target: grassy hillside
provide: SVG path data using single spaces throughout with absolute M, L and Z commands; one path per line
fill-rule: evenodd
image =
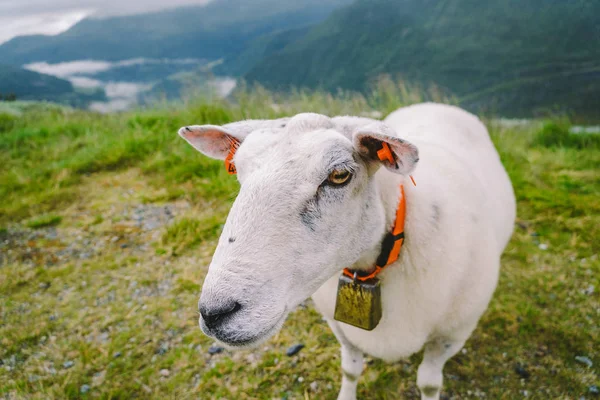
M 0 397 L 36 399 L 71 398 L 336 399 L 341 377 L 338 343 L 309 301 L 292 313 L 281 332 L 257 350 L 236 352 L 209 350 L 214 343 L 202 335 L 198 327 L 196 306 L 201 285 L 222 225 L 238 188 L 235 177 L 228 176 L 222 164 L 201 156 L 175 135 L 181 125 L 193 123 L 221 124 L 244 118 L 270 118 L 302 111 L 343 114 L 391 110 L 402 102 L 422 99 L 402 85 L 367 97 L 301 92 L 282 98 L 261 90 L 239 92 L 235 103 L 188 103 L 183 106 L 114 115 L 105 115 L 41 106 L 25 108 L 20 116 L 0 114 L 0 242 Z M 600 136 L 568 135 L 565 123 L 537 124 L 508 129 L 490 122 L 489 128 L 516 189 L 519 214 L 514 236 L 504 256 L 499 286 L 491 305 L 465 349 L 446 365 L 444 394 L 451 399 L 479 398 L 496 399 L 594 399 L 600 377 L 599 329 L 600 237 Z M 418 399 L 415 380 L 420 354 L 392 365 L 370 359 L 358 386 L 361 399 Z M 307 346 L 293 358 L 285 355 L 287 347 L 300 342 Z
M 20 65 L 36 61 L 45 61 L 51 63 L 85 59 L 104 60 L 120 60 L 140 57 L 153 58 L 187 58 L 216 59 L 240 53 L 252 39 L 270 32 L 302 26 L 320 21 L 328 15 L 331 10 L 342 4 L 347 4 L 350 0 L 304 0 L 297 2 L 284 2 L 276 0 L 261 0 L 249 2 L 242 0 L 215 0 L 204 6 L 187 7 L 146 14 L 98 19 L 85 19 L 63 33 L 55 36 L 35 35 L 15 38 L 0 46 L 0 59 L 5 63 Z
M 400 75 L 405 79 L 426 85 L 433 83 L 457 96 L 463 105 L 471 109 L 497 112 L 503 115 L 522 116 L 570 111 L 599 118 L 600 100 L 600 25 L 597 17 L 600 13 L 600 1 L 505 0 L 492 2 L 473 0 L 360 0 L 336 11 L 326 20 L 311 29 L 305 36 L 259 62 L 245 77 L 250 81 L 257 81 L 274 88 L 295 86 L 316 88 L 366 90 L 371 80 L 382 74 Z
M 76 90 L 70 82 L 66 80 L 16 67 L 0 64 L 0 98 L 6 98 L 7 95 L 13 95 L 20 100 L 43 100 L 57 102 L 74 106 L 85 106 L 91 101 L 97 101 L 104 100 L 105 96 L 103 90 L 89 90 L 85 92 Z

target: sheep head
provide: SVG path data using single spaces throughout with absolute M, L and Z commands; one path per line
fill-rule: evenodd
M 380 242 L 387 229 L 382 201 L 374 175 L 381 166 L 402 175 L 409 175 L 419 158 L 415 146 L 401 139 L 383 122 L 363 118 L 345 117 L 330 118 L 317 114 L 299 114 L 292 118 L 264 121 L 243 121 L 221 126 L 206 125 L 182 127 L 178 133 L 196 149 L 210 157 L 224 160 L 235 149 L 233 160 L 241 188 L 228 216 L 207 274 L 199 303 L 201 329 L 206 333 L 229 346 L 244 347 L 258 344 L 279 330 L 289 312 L 312 294 L 326 281 L 346 267 L 363 264 L 368 268 L 376 257 Z M 384 142 L 391 151 L 385 158 L 377 154 Z

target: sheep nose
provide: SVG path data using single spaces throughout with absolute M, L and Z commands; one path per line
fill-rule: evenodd
M 224 322 L 229 319 L 242 308 L 241 304 L 237 302 L 233 301 L 225 306 L 221 305 L 217 307 L 209 307 L 200 303 L 199 310 L 205 324 L 210 330 L 212 330 L 218 327 Z

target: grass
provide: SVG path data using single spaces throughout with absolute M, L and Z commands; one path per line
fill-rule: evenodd
M 599 149 L 600 151 L 600 135 L 587 133 L 575 134 L 571 134 L 569 131 L 569 125 L 568 121 L 551 121 L 544 124 L 542 128 L 536 134 L 534 138 L 534 144 L 541 146 L 554 148 Z
M 339 347 L 333 335 L 309 302 L 292 313 L 281 332 L 258 350 L 207 354 L 213 342 L 201 334 L 197 326 L 196 302 L 221 226 L 238 188 L 235 178 L 228 176 L 221 164 L 202 157 L 176 136 L 177 127 L 192 123 L 224 123 L 244 118 L 271 118 L 306 110 L 339 115 L 391 110 L 401 103 L 420 100 L 393 90 L 371 98 L 298 92 L 285 97 L 259 89 L 242 91 L 234 104 L 193 102 L 181 105 L 107 116 L 55 107 L 29 106 L 13 116 L 0 136 L 0 278 L 0 398 L 54 399 L 72 398 L 335 399 L 340 385 Z M 504 128 L 490 121 L 490 131 L 515 187 L 519 214 L 514 236 L 504 256 L 499 286 L 489 308 L 463 352 L 447 363 L 444 394 L 453 399 L 480 397 L 495 399 L 565 399 L 594 398 L 592 385 L 600 385 L 600 297 L 600 241 L 600 153 L 596 145 L 555 134 L 548 126 Z M 417 399 L 416 371 L 421 355 L 393 364 L 370 360 L 360 381 L 359 396 L 363 399 Z M 161 223 L 149 229 L 135 220 L 139 209 Z M 297 356 L 285 357 L 285 349 L 298 342 L 307 345 Z M 575 359 L 587 356 L 592 367 Z
M 59 225 L 62 220 L 62 217 L 57 215 L 47 214 L 49 215 L 43 215 L 36 217 L 32 218 L 31 220 L 26 222 L 26 226 L 30 228 L 34 228 L 34 229 L 47 227 Z

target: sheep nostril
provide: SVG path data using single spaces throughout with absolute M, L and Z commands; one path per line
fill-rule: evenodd
M 211 308 L 206 306 L 200 305 L 200 313 L 206 326 L 210 329 L 214 329 L 216 328 L 236 313 L 242 308 L 241 304 L 237 302 L 233 302 L 225 306 L 220 306 Z

